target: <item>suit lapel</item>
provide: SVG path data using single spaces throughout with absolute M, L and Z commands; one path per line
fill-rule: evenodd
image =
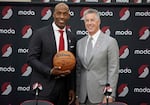
M 72 40 L 70 36 L 71 36 L 70 31 L 69 33 L 66 29 L 67 38 L 68 44 L 68 50 L 71 51 L 71 49 L 75 47 L 75 46 L 72 45 Z
M 81 58 L 84 58 L 83 60 L 81 60 L 83 65 L 84 65 L 85 68 L 87 68 L 87 65 L 85 61 L 85 56 L 86 43 L 88 38 L 86 35 L 83 40 L 84 41 L 80 41 L 83 43 L 80 43 L 80 47 L 81 45 L 80 50 Z
M 48 30 L 47 36 L 48 34 L 49 38 L 50 42 L 49 40 L 49 44 L 48 47 L 49 45 L 52 52 L 53 50 L 56 54 L 57 51 L 56 42 L 55 39 L 56 41 L 54 34 L 54 30 L 53 32 L 52 26 L 49 25 L 47 30 Z M 55 42 L 55 43 L 51 43 L 51 42 Z

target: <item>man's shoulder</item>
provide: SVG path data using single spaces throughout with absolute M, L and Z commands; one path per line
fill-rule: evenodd
M 37 31 L 50 30 L 52 29 L 52 26 L 48 25 L 47 26 L 41 27 L 37 29 Z
M 112 40 L 116 39 L 112 36 L 104 33 L 103 34 L 102 32 L 102 36 L 107 39 Z
M 84 42 L 87 38 L 87 34 L 86 36 L 81 37 L 83 38 L 78 39 L 78 43 Z

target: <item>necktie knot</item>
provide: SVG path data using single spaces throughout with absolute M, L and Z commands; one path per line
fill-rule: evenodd
M 92 43 L 93 38 L 91 36 L 89 39 L 90 44 L 91 43 Z
M 57 30 L 59 31 L 62 36 L 64 31 L 62 30 L 61 30 Z

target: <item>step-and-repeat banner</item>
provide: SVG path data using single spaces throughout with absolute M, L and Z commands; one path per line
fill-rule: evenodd
M 83 2 L 90 3 L 150 3 L 150 0 L 30 0 L 32 2 L 45 2 L 43 3 L 50 2 L 58 2 L 62 1 L 67 2 L 80 3 L 85 3 Z M 28 1 L 29 1 L 29 0 L 25 0 Z
M 71 18 L 69 22 L 68 26 L 73 33 L 75 33 L 78 38 L 79 39 L 85 36 L 87 33 L 85 29 L 82 17 L 85 10 L 91 7 L 97 9 L 102 20 L 101 29 L 107 35 L 109 35 L 117 39 L 119 46 L 120 60 L 119 81 L 117 91 L 117 101 L 125 102 L 129 105 L 149 105 L 150 101 L 150 46 L 150 5 L 102 5 L 98 4 L 88 5 L 82 4 L 78 5 L 74 4 L 70 4 L 70 12 Z M 33 31 L 41 27 L 51 24 L 53 17 L 52 18 L 54 4 L 31 4 L 25 3 L 26 4 L 9 3 L 11 4 L 4 3 L 0 3 L 0 79 L 0 105 L 18 105 L 22 102 L 31 98 L 29 91 L 32 88 L 29 86 L 32 69 L 27 63 L 26 60 L 28 49 L 29 40 L 33 33 Z

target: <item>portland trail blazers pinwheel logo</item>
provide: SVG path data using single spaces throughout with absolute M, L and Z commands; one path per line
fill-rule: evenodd
M 11 44 L 5 44 L 2 48 L 2 57 L 9 57 L 12 53 L 12 49 Z
M 98 2 L 98 0 L 85 0 L 85 2 Z
M 150 104 L 144 102 L 139 105 L 148 105 Z
M 129 49 L 127 45 L 124 45 L 123 47 L 122 45 L 119 51 L 119 55 L 121 59 L 123 59 L 127 58 L 127 57 L 129 54 Z
M 41 14 L 42 17 L 41 20 L 48 20 L 52 15 L 52 13 L 50 7 L 46 7 L 42 9 Z
M 105 3 L 111 3 L 111 0 L 101 0 Z
M 2 17 L 3 15 L 2 19 L 10 19 L 13 14 L 13 12 L 11 6 L 7 6 L 3 8 L 2 13 Z
M 2 85 L 1 90 L 2 91 L 1 95 L 9 95 L 10 94 L 12 90 L 12 86 L 11 86 L 10 82 L 6 82 Z
M 140 40 L 145 40 L 150 36 L 150 32 L 149 27 L 144 26 L 144 27 L 141 28 L 139 32 L 140 39 L 139 37 Z
M 105 27 L 101 27 L 103 28 L 101 29 L 103 33 L 107 34 L 105 35 L 110 35 L 111 31 L 110 30 L 110 26 L 103 26 Z
M 81 9 L 83 10 L 80 11 L 80 15 L 81 19 L 79 20 L 83 20 L 83 16 L 85 11 L 88 9 L 89 9 L 89 7 L 85 7 Z
M 49 0 L 41 0 L 43 3 L 51 1 Z
M 81 2 L 79 1 L 81 0 L 72 0 L 72 2 L 77 3 Z
M 22 30 L 22 38 L 29 38 L 32 34 L 32 29 L 30 25 L 25 25 Z
M 118 97 L 124 97 L 128 94 L 129 90 L 127 84 L 121 84 L 118 89 Z
M 27 65 L 29 64 L 25 64 L 22 66 L 21 73 L 22 71 L 22 76 L 29 76 L 31 74 L 32 70 L 31 66 Z
M 122 8 L 119 13 L 120 19 L 120 20 L 124 21 L 128 19 L 130 17 L 130 13 L 129 8 Z
M 141 3 L 143 1 L 141 0 L 133 0 L 134 3 Z
M 138 69 L 139 78 L 146 78 L 149 74 L 149 69 L 147 64 L 143 65 Z

